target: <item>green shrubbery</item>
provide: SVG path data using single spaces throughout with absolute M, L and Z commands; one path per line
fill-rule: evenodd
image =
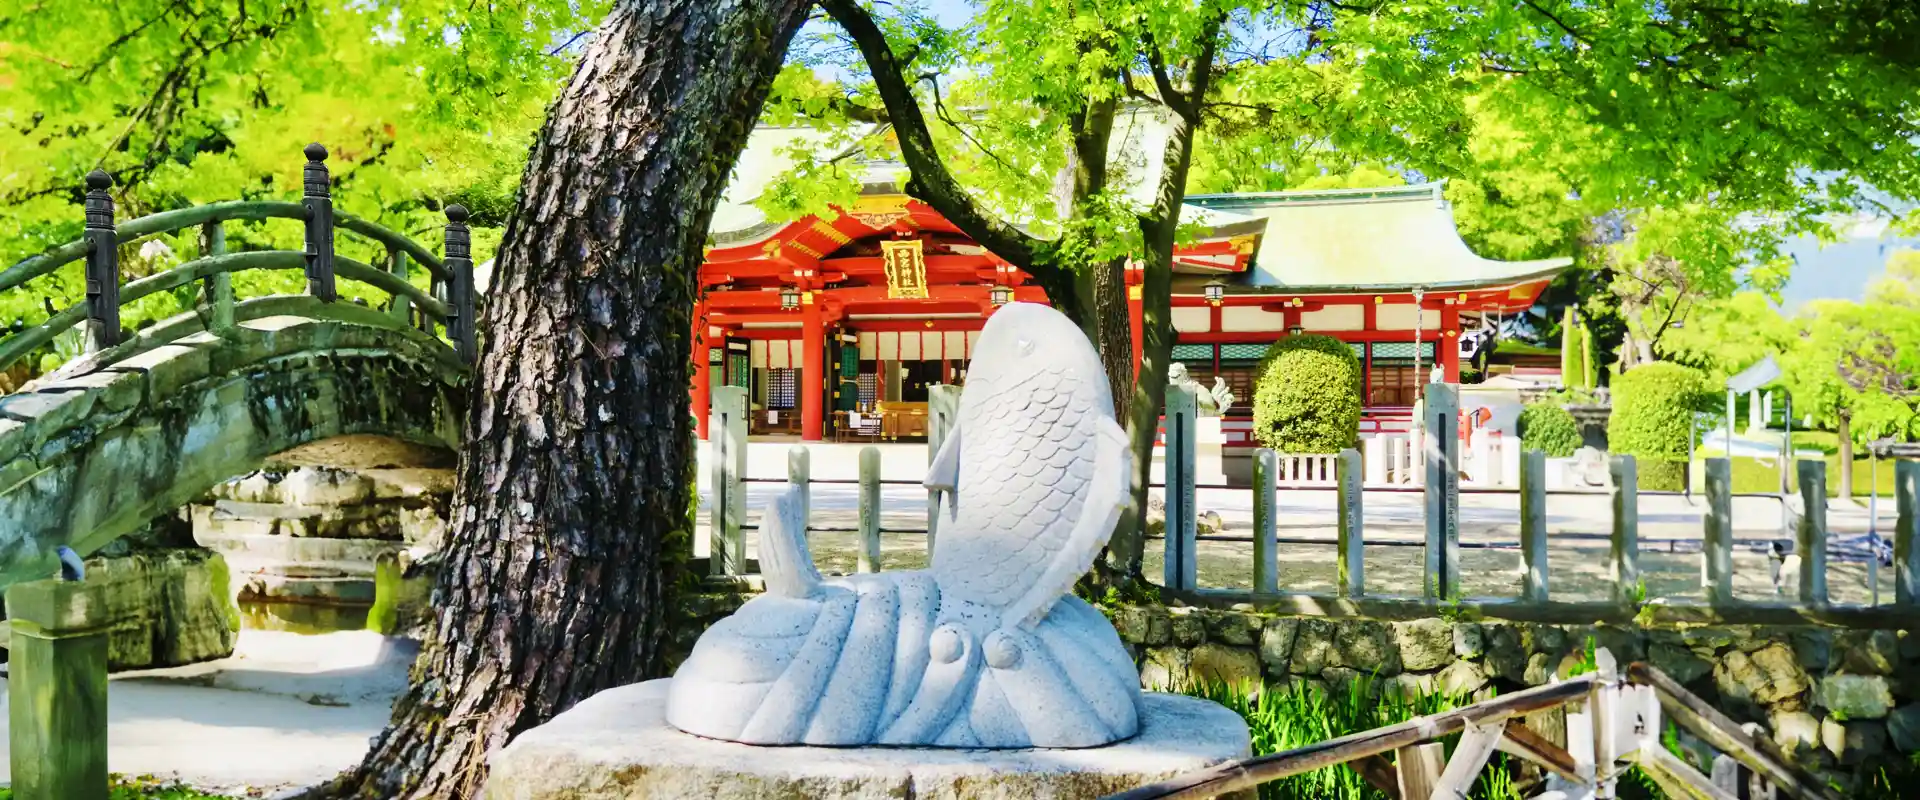
M 1582 439 L 1577 422 L 1570 412 L 1558 404 L 1540 402 L 1526 405 L 1519 416 L 1517 426 L 1525 450 L 1540 450 L 1550 457 L 1560 458 L 1572 456 L 1582 443 Z
M 1631 455 L 1638 459 L 1639 487 L 1654 490 L 1677 490 L 1683 488 L 1694 415 L 1701 405 L 1707 387 L 1699 371 L 1681 365 L 1662 362 L 1640 366 L 1621 374 L 1614 380 L 1612 390 L 1613 403 L 1608 426 L 1609 447 L 1613 453 Z
M 1255 687 L 1212 683 L 1178 688 L 1179 692 L 1215 701 L 1241 715 L 1248 725 L 1254 756 L 1293 749 L 1451 709 L 1465 703 L 1462 699 L 1435 693 L 1409 697 L 1366 676 L 1330 688 L 1316 681 L 1299 681 Z M 1340 764 L 1261 785 L 1260 800 L 1373 800 L 1385 797 L 1350 768 Z M 1521 797 L 1514 784 L 1517 762 L 1497 753 L 1476 781 L 1470 796 L 1478 800 L 1503 800 Z
M 109 777 L 108 800 L 234 800 L 226 796 L 203 793 L 187 785 L 151 776 L 138 776 L 130 777 L 116 774 Z M 11 788 L 0 788 L 0 800 L 12 800 L 13 794 Z
M 1334 337 L 1308 334 L 1283 337 L 1270 346 L 1261 361 L 1254 399 L 1254 436 L 1264 446 L 1286 453 L 1333 453 L 1355 445 L 1361 411 L 1362 372 L 1359 364 L 1349 345 Z

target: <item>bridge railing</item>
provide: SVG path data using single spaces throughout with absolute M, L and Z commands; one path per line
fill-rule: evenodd
M 112 351 L 121 356 L 158 346 L 203 329 L 219 332 L 247 320 L 290 312 L 323 313 L 338 301 L 337 278 L 358 281 L 386 292 L 393 299 L 387 313 L 432 335 L 439 324 L 463 363 L 476 358 L 475 296 L 466 208 L 448 205 L 444 258 L 397 231 L 332 209 L 326 148 L 314 143 L 306 148 L 302 201 L 231 201 L 157 213 L 116 225 L 110 175 L 98 169 L 87 176 L 84 237 L 23 260 L 0 272 L 0 292 L 15 289 L 84 258 L 87 298 L 64 310 L 52 310 L 48 319 L 0 339 L 0 371 L 53 342 L 57 336 L 85 322 L 87 353 Z M 123 245 L 198 227 L 201 232 L 201 256 L 176 267 L 122 284 L 118 254 Z M 155 294 L 196 283 L 204 284 L 202 312 L 159 323 L 134 341 L 126 341 L 120 322 L 120 307 Z M 224 222 L 270 219 L 301 220 L 305 227 L 305 249 L 227 252 Z M 308 302 L 290 303 L 285 295 L 236 302 L 230 275 L 248 270 L 297 270 L 305 272 Z M 362 237 L 386 249 L 385 264 L 376 266 L 336 254 L 334 236 L 340 229 Z M 409 282 L 410 264 L 419 263 L 430 275 L 430 289 L 423 290 Z

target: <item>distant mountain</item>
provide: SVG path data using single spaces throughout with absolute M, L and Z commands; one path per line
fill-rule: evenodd
M 1920 238 L 1892 236 L 1888 233 L 1885 224 L 1869 224 L 1855 226 L 1848 237 L 1823 247 L 1815 237 L 1804 236 L 1789 240 L 1783 249 L 1796 260 L 1790 278 L 1782 293 L 1783 308 L 1790 314 L 1809 301 L 1823 299 L 1861 300 L 1866 288 L 1873 279 L 1883 274 L 1889 253 L 1902 248 L 1920 249 Z

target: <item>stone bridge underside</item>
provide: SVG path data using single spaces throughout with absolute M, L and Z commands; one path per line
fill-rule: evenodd
M 273 316 L 240 323 L 224 335 L 203 332 L 109 363 L 78 363 L 0 401 L 0 584 L 48 575 L 57 567 L 53 550 L 63 543 L 86 555 L 157 516 L 193 501 L 219 482 L 252 471 L 275 454 L 308 443 L 349 435 L 378 435 L 426 446 L 458 449 L 468 372 L 447 345 L 381 314 L 356 307 L 335 306 L 346 321 Z

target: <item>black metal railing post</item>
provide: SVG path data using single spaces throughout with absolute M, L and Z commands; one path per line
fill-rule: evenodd
M 475 303 L 469 229 L 466 223 L 469 215 L 463 205 L 453 204 L 446 208 L 448 223 L 445 229 L 445 253 L 443 261 L 450 278 L 447 289 L 447 332 L 462 360 L 470 365 L 476 358 L 476 327 L 474 317 Z
M 306 274 L 309 294 L 325 302 L 337 300 L 337 291 L 333 264 L 334 248 L 333 236 L 334 218 L 330 194 L 330 177 L 325 161 L 329 153 L 321 144 L 313 143 L 305 147 L 304 190 L 303 201 L 306 211 Z
M 118 245 L 114 219 L 114 205 L 109 190 L 113 185 L 112 177 L 100 169 L 95 169 L 86 176 L 85 215 L 85 235 L 87 239 L 86 292 L 88 304 L 89 349 L 99 350 L 114 346 L 120 342 Z

